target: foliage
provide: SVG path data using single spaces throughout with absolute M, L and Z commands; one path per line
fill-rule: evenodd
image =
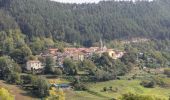
M 126 59 L 130 59 L 133 58 L 129 55 L 131 54 L 125 54 L 127 55 L 123 56 L 121 60 L 117 59 L 115 60 L 111 58 L 110 57 L 107 53 L 106 53 L 102 54 L 102 55 L 98 57 L 96 56 L 97 57 L 92 57 L 92 61 L 94 61 L 94 62 L 97 67 L 93 70 L 93 74 L 94 74 L 96 80 L 105 81 L 113 79 L 115 79 L 117 75 L 124 75 L 129 72 L 130 72 L 133 67 L 133 63 L 132 65 L 133 61 L 131 60 L 132 61 L 128 60 L 123 60 Z
M 94 78 L 95 76 L 95 81 L 106 81 L 110 80 L 115 79 L 115 75 L 112 73 L 111 73 L 98 69 L 95 73 Z
M 58 75 L 62 75 L 63 73 L 61 69 L 59 68 L 55 68 L 53 74 Z
M 15 72 L 10 73 L 7 77 L 6 80 L 6 81 L 11 84 L 17 83 L 15 84 L 20 84 L 20 82 L 21 82 L 19 73 Z
M 41 77 L 37 77 L 37 78 L 33 84 L 34 88 L 32 91 L 33 91 L 33 94 L 34 92 L 37 96 L 43 98 L 41 97 L 45 97 L 49 95 L 49 87 L 50 87 L 48 82 L 45 78 Z
M 155 82 L 154 81 L 150 81 L 144 80 L 146 81 L 143 81 L 139 84 L 147 88 L 154 88 L 155 84 Z
M 14 100 L 14 96 L 9 93 L 9 91 L 4 88 L 0 88 L 0 99 L 3 100 Z
M 43 50 L 47 50 L 46 49 L 54 46 L 54 41 L 52 39 L 48 38 L 44 38 L 34 37 L 31 42 L 30 45 L 31 51 L 32 49 L 33 54 L 40 54 Z
M 1 78 L 6 79 L 8 76 L 9 75 L 15 70 L 16 70 L 16 64 L 9 58 L 11 57 L 5 56 L 1 57 L 0 58 L 0 74 Z
M 71 60 L 69 59 L 65 59 L 63 63 L 64 69 L 66 73 L 67 74 L 72 75 L 76 75 L 77 73 L 77 67 L 75 63 Z
M 33 84 L 35 80 L 34 76 L 35 77 L 36 76 L 30 75 L 21 75 L 22 84 L 24 85 L 27 84 Z
M 128 93 L 129 94 L 126 94 L 122 95 L 122 96 L 121 100 L 163 100 L 165 99 L 155 97 L 153 96 L 149 96 L 145 95 L 147 96 L 143 95 L 140 95 Z
M 120 39 L 135 37 L 147 37 L 159 39 L 169 39 L 169 20 L 170 16 L 169 11 L 170 7 L 169 6 L 170 2 L 167 0 L 155 0 L 152 2 L 143 1 L 129 2 L 123 1 L 125 2 L 111 1 L 104 1 L 97 4 L 81 4 L 83 5 L 75 4 L 69 4 L 55 3 L 51 1 L 45 0 L 38 1 L 34 0 L 2 0 L 1 7 L 3 9 L 0 14 L 0 21 L 1 25 L 0 31 L 7 29 L 13 29 L 19 26 L 23 33 L 27 35 L 31 41 L 33 39 L 32 47 L 33 53 L 38 53 L 38 51 L 49 47 L 53 46 L 53 42 L 51 40 L 55 40 L 63 41 L 71 43 L 75 43 L 82 44 L 86 46 L 91 46 L 94 42 L 99 41 L 100 37 L 108 41 L 115 39 L 122 38 Z M 41 41 L 34 41 L 34 37 L 38 37 Z M 142 13 L 145 12 L 145 14 Z
M 166 68 L 165 70 L 164 68 L 164 74 L 165 74 L 170 77 L 170 68 Z
M 55 63 L 54 59 L 50 56 L 48 57 L 46 57 L 45 64 L 45 69 L 44 70 L 46 74 L 53 74 L 55 65 Z
M 88 71 L 90 75 L 94 75 L 95 72 L 97 68 L 95 64 L 93 64 L 95 63 L 89 60 L 84 60 L 81 64 L 80 66 L 85 70 L 85 69 L 88 70 Z
M 65 100 L 65 94 L 63 90 L 61 89 L 56 89 L 55 87 L 51 87 L 49 94 L 50 92 L 50 96 L 45 99 L 47 100 Z
M 80 82 L 79 77 L 77 78 L 75 78 L 74 82 L 71 84 L 73 85 L 75 90 L 81 91 L 85 91 L 88 90 L 88 89 L 85 83 Z
M 14 58 L 14 62 L 15 61 L 19 64 L 25 64 L 27 60 L 27 56 L 28 58 L 31 54 L 32 56 L 32 52 L 28 46 L 24 46 L 18 49 L 14 49 L 16 50 L 11 51 L 10 55 L 13 60 Z

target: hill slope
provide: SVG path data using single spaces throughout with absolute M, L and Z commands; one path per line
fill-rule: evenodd
M 142 1 L 134 2 L 136 3 L 130 2 L 121 2 L 111 1 L 101 2 L 97 4 L 65 4 L 54 2 L 47 0 L 0 0 L 0 6 L 8 15 L 6 16 L 11 16 L 16 22 L 21 30 L 25 34 L 31 39 L 34 37 L 44 37 L 53 38 L 54 40 L 58 40 L 72 43 L 76 42 L 82 44 L 86 46 L 90 46 L 92 42 L 98 41 L 100 37 L 106 40 L 120 39 L 136 37 L 146 37 L 160 39 L 170 39 L 170 15 L 169 10 L 170 0 L 157 0 L 153 2 Z M 11 28 L 10 24 L 9 27 L 0 28 L 0 31 L 4 30 L 4 28 Z M 1 27 L 7 24 L 4 24 L 0 21 Z M 9 23 L 14 23 L 12 19 Z M 17 27 L 12 27 L 13 28 Z

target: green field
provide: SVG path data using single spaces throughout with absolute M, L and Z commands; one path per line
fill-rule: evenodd
M 66 99 L 69 100 L 108 100 L 112 98 L 118 98 L 122 95 L 120 94 L 130 93 L 128 92 L 135 93 L 145 95 L 151 95 L 162 98 L 168 99 L 168 98 L 170 95 L 170 88 L 162 88 L 157 86 L 154 88 L 145 88 L 140 85 L 140 80 L 114 80 L 112 81 L 103 82 L 93 83 L 88 83 L 88 87 L 90 91 L 91 92 L 85 91 L 72 91 L 66 92 Z M 103 90 L 103 86 L 104 87 L 110 88 L 108 87 L 112 86 L 112 89 L 117 91 L 108 91 L 104 92 Z M 168 80 L 170 80 L 169 78 Z
M 66 100 L 107 100 L 107 98 L 105 98 L 98 96 L 95 95 L 87 92 L 85 91 L 73 91 L 70 90 L 65 92 L 66 93 L 65 98 L 66 96 Z

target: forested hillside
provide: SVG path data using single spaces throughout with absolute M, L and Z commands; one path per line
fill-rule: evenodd
M 33 98 L 28 100 L 39 99 L 64 100 L 77 100 L 99 100 L 98 98 L 105 100 L 114 100 L 118 98 L 125 100 L 131 99 L 138 100 L 138 98 L 150 100 L 155 100 L 157 95 L 162 99 L 166 98 L 169 100 L 170 82 L 169 78 L 170 76 L 170 0 L 155 0 L 151 2 L 144 0 L 137 0 L 136 2 L 126 1 L 103 1 L 96 4 L 70 4 L 60 3 L 48 0 L 0 0 L 0 86 L 7 88 L 11 94 L 11 92 L 15 94 L 16 99 L 25 100 L 22 96 L 27 96 Z M 105 48 L 96 48 L 100 44 Z M 9 84 L 16 84 L 14 88 Z M 63 88 L 64 90 L 68 88 L 68 92 L 61 89 Z M 0 91 L 0 93 L 4 95 L 3 91 Z M 125 95 L 121 95 L 125 93 L 130 93 Z M 86 47 L 93 47 L 91 48 L 84 48 Z
M 142 1 L 134 2 L 120 1 L 122 2 L 110 1 L 104 1 L 97 4 L 63 4 L 55 2 L 48 0 L 0 0 L 0 31 L 12 29 L 16 29 L 20 28 L 22 33 L 26 35 L 28 40 L 34 41 L 35 37 L 46 38 L 50 38 L 54 40 L 64 41 L 70 43 L 75 43 L 82 44 L 86 46 L 90 46 L 94 42 L 99 41 L 99 38 L 102 38 L 107 41 L 115 39 L 126 39 L 136 37 L 143 37 L 159 39 L 170 39 L 170 11 L 169 13 L 170 7 L 170 0 L 156 0 L 152 2 Z

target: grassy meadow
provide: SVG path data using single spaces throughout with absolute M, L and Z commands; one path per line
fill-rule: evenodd
M 170 95 L 170 88 L 162 88 L 158 86 L 157 86 L 153 88 L 146 88 L 140 85 L 141 80 L 115 80 L 111 81 L 103 82 L 92 83 L 88 83 L 88 85 L 89 91 L 72 91 L 70 90 L 66 92 L 66 100 L 108 100 L 114 98 L 119 99 L 122 94 L 129 93 L 133 93 L 145 95 L 150 95 L 154 96 L 168 100 L 168 99 Z M 113 91 L 109 91 L 109 90 L 105 92 L 104 93 L 103 89 L 105 86 L 108 90 L 111 86 Z M 170 79 L 167 80 L 170 81 Z
M 162 88 L 157 86 L 154 88 L 145 88 L 142 86 L 140 84 L 141 81 L 139 80 L 114 80 L 116 81 L 112 81 L 97 83 L 89 84 L 89 88 L 90 90 L 98 93 L 104 96 L 111 98 L 118 98 L 122 95 L 121 94 L 129 93 L 128 92 L 140 94 L 147 95 L 152 95 L 167 99 L 170 95 L 170 88 Z M 113 89 L 114 90 L 116 91 L 105 91 L 107 92 L 102 91 L 103 89 L 103 87 L 108 87 L 108 89 L 111 85 Z

